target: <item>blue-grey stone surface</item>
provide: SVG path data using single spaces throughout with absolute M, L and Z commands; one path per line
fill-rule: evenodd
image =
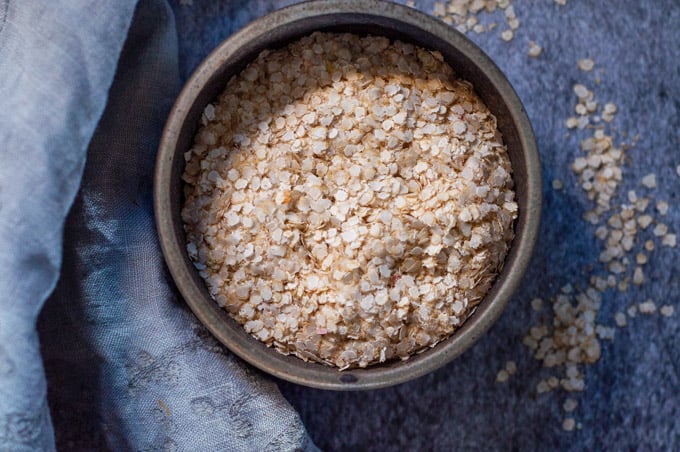
M 522 286 L 499 321 L 472 349 L 450 364 L 429 375 L 397 387 L 361 393 L 324 392 L 281 382 L 282 392 L 299 412 L 315 444 L 326 450 L 627 450 L 679 450 L 680 442 L 680 248 L 656 247 L 645 267 L 646 283 L 622 293 L 612 289 L 605 293 L 598 323 L 613 325 L 613 314 L 648 298 L 677 308 L 673 317 L 638 316 L 617 332 L 614 342 L 603 342 L 602 359 L 585 369 L 586 388 L 583 393 L 568 394 L 561 392 L 537 395 L 535 385 L 548 374 L 520 342 L 530 326 L 539 319 L 528 302 L 534 297 L 555 295 L 566 282 L 584 288 L 592 274 L 605 274 L 597 260 L 603 245 L 593 235 L 595 227 L 582 220 L 585 212 L 592 208 L 569 165 L 581 153 L 579 145 L 586 132 L 568 132 L 564 120 L 574 114 L 575 97 L 571 86 L 580 82 L 593 89 L 599 102 L 615 102 L 620 109 L 612 124 L 616 143 L 628 142 L 639 133 L 639 141 L 627 154 L 623 181 L 614 203 L 622 203 L 629 188 L 671 204 L 666 217 L 658 217 L 674 232 L 680 232 L 680 177 L 675 170 L 680 161 L 680 4 L 675 0 L 568 1 L 563 7 L 550 0 L 514 0 L 513 5 L 521 23 L 512 42 L 502 42 L 498 32 L 506 27 L 498 12 L 494 17 L 501 26 L 490 33 L 467 35 L 495 60 L 517 90 L 535 129 L 544 171 L 544 210 L 536 250 Z M 179 36 L 180 74 L 184 80 L 215 45 L 255 17 L 294 2 L 257 0 L 194 0 L 190 6 L 173 2 Z M 580 402 L 573 415 L 582 427 L 567 433 L 561 427 L 565 414 L 560 406 L 569 395 Z M 496 373 L 508 359 L 517 361 L 519 372 L 503 385 L 495 383 Z M 643 189 L 639 179 L 651 172 L 657 173 L 657 189 Z M 593 73 L 578 70 L 577 60 L 588 57 L 596 61 Z M 529 39 L 544 47 L 539 59 L 527 57 Z M 418 8 L 431 13 L 432 1 L 415 1 Z M 552 179 L 564 180 L 564 190 L 552 190 Z M 651 238 L 651 228 L 639 235 L 638 242 Z

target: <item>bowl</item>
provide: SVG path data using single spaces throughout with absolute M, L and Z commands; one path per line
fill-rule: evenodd
M 522 104 L 509 82 L 497 67 L 477 46 L 451 27 L 438 20 L 411 8 L 379 0 L 321 0 L 298 4 L 276 11 L 253 22 L 224 41 L 202 63 L 187 82 L 170 113 L 160 144 L 155 173 L 154 207 L 161 247 L 171 274 L 180 292 L 193 312 L 214 336 L 231 351 L 252 365 L 276 377 L 310 387 L 337 390 L 375 389 L 401 383 L 428 373 L 448 363 L 468 348 L 484 334 L 501 313 L 519 284 L 530 259 L 538 229 L 541 205 L 541 181 L 540 164 L 532 129 Z M 184 154 L 191 146 L 204 108 L 222 92 L 230 78 L 239 72 L 263 50 L 281 47 L 315 31 L 345 32 L 378 35 L 411 43 L 440 52 L 458 75 L 472 83 L 477 93 L 496 117 L 510 157 L 519 212 L 515 225 L 515 236 L 501 271 L 492 287 L 475 311 L 454 334 L 434 347 L 403 361 L 386 362 L 363 369 L 352 369 L 343 371 L 282 354 L 251 337 L 244 329 L 210 298 L 205 284 L 194 267 L 187 253 L 185 235 L 180 213 L 183 200 L 181 176 L 184 168 Z

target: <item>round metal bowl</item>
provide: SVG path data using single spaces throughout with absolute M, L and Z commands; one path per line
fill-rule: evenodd
M 267 373 L 295 383 L 317 388 L 339 390 L 373 389 L 397 384 L 426 374 L 449 362 L 473 344 L 496 320 L 519 284 L 530 258 L 538 229 L 541 205 L 541 183 L 540 164 L 532 129 L 523 107 L 514 90 L 496 65 L 473 43 L 446 24 L 408 7 L 377 0 L 321 0 L 294 5 L 258 19 L 219 45 L 198 68 L 187 83 L 172 109 L 160 143 L 155 176 L 155 213 L 161 246 L 169 269 L 179 290 L 194 313 L 213 335 L 235 354 Z M 251 337 L 210 298 L 205 285 L 187 256 L 185 236 L 180 213 L 183 201 L 181 177 L 184 165 L 183 153 L 191 147 L 203 109 L 222 92 L 230 78 L 239 72 L 263 50 L 280 47 L 318 30 L 378 35 L 413 43 L 440 52 L 458 75 L 472 83 L 476 91 L 496 117 L 509 152 L 520 214 L 515 223 L 515 237 L 503 268 L 492 288 L 470 318 L 450 337 L 436 346 L 405 361 L 392 361 L 367 368 L 342 371 L 282 354 Z

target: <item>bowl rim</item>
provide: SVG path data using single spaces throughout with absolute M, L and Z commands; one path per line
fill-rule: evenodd
M 313 388 L 337 390 L 360 390 L 381 388 L 405 382 L 431 372 L 458 357 L 481 337 L 499 317 L 519 284 L 529 263 L 539 227 L 542 198 L 541 167 L 533 130 L 521 101 L 503 73 L 481 49 L 452 27 L 426 14 L 406 6 L 381 0 L 313 0 L 282 8 L 259 18 L 227 38 L 206 57 L 187 81 L 171 110 L 160 141 L 154 177 L 154 212 L 161 249 L 173 280 L 190 309 L 215 337 L 231 351 L 252 365 L 278 378 Z M 174 217 L 180 212 L 173 212 L 170 185 L 175 153 L 187 151 L 177 149 L 177 142 L 190 108 L 215 71 L 244 44 L 278 27 L 316 17 L 348 15 L 380 18 L 418 28 L 436 36 L 475 64 L 500 94 L 518 135 L 525 167 L 523 172 L 527 198 L 526 207 L 520 214 L 525 216 L 522 233 L 515 236 L 508 254 L 515 252 L 513 262 L 499 273 L 495 286 L 503 273 L 507 274 L 492 300 L 484 299 L 464 324 L 447 339 L 428 351 L 406 360 L 339 372 L 338 369 L 303 361 L 295 356 L 284 356 L 251 337 L 238 325 L 243 334 L 234 334 L 234 326 L 225 318 L 226 314 L 207 294 L 205 288 L 197 287 L 194 267 L 186 256 L 185 246 L 180 243 Z

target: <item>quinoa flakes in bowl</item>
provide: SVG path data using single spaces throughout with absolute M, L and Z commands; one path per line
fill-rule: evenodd
M 409 8 L 383 2 L 321 1 L 293 6 L 264 17 L 228 39 L 196 71 L 175 104 L 162 139 L 156 173 L 156 212 L 161 244 L 173 278 L 190 307 L 217 338 L 238 355 L 271 374 L 300 384 L 329 389 L 363 389 L 385 386 L 417 377 L 453 359 L 479 337 L 500 313 L 518 282 L 532 250 L 540 208 L 540 172 L 531 128 L 516 95 L 497 68 L 469 41 L 443 24 Z

